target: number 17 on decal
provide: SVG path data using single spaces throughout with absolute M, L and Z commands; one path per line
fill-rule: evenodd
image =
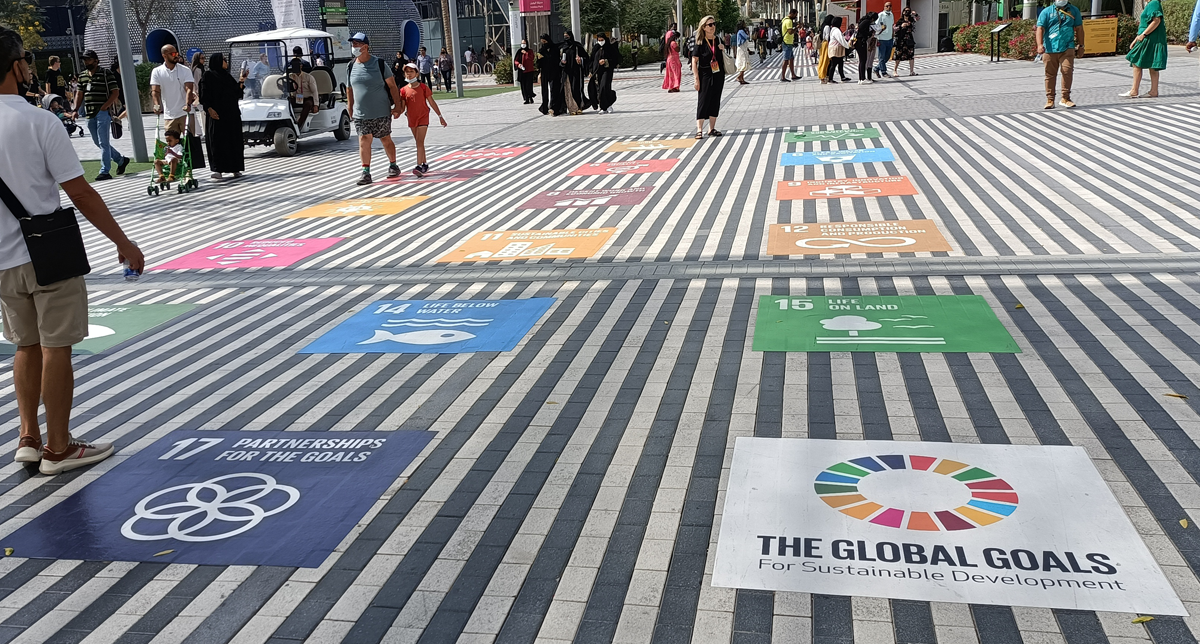
M 810 310 L 814 308 L 812 301 L 803 299 L 782 299 L 777 300 L 780 310 L 788 310 L 790 301 L 790 310 Z
M 159 457 L 159 460 L 168 460 L 173 457 L 177 460 L 183 460 L 187 458 L 221 443 L 224 440 L 220 438 L 188 438 L 176 442 L 171 450 Z M 197 442 L 200 443 L 198 447 L 183 453 L 183 450 Z

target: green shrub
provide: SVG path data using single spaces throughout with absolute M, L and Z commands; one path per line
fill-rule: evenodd
M 496 62 L 493 74 L 497 84 L 504 85 L 511 85 L 514 81 L 513 69 L 512 59 L 506 56 Z
M 1010 20 L 987 22 L 962 26 L 952 35 L 956 51 L 963 52 L 971 52 L 986 55 L 991 54 L 991 30 L 998 25 L 1006 23 L 1011 25 L 999 35 L 998 44 L 1001 57 L 1021 59 L 1032 59 L 1036 53 L 1035 20 L 1014 19 Z
M 1178 43 L 1183 43 L 1187 41 L 1188 32 L 1196 1 L 1192 0 L 1162 0 L 1166 32 L 1169 42 Z
M 1123 55 L 1128 52 L 1133 40 L 1136 36 L 1138 32 L 1138 20 L 1131 16 L 1127 15 L 1120 15 L 1118 18 L 1118 24 L 1116 54 Z
M 150 95 L 150 77 L 153 70 L 157 65 L 151 62 L 143 62 L 135 66 L 135 72 L 142 113 L 152 112 L 152 103 Z
M 657 44 L 639 44 L 638 61 L 638 65 L 645 65 L 658 62 L 662 59 Z M 630 43 L 620 43 L 619 50 L 621 54 L 621 68 L 632 68 L 632 52 Z

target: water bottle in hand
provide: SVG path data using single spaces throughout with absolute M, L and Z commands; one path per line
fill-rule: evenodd
M 124 272 L 124 280 L 132 282 L 138 280 L 141 274 L 141 271 L 137 271 L 131 268 L 129 260 L 127 259 L 123 262 Z M 131 242 L 136 247 L 137 247 L 137 243 Z

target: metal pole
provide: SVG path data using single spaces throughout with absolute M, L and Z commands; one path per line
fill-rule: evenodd
M 576 40 L 580 40 L 582 32 L 581 23 L 581 19 L 580 0 L 570 0 L 570 9 L 571 15 L 572 33 Z
M 684 28 L 685 22 L 683 17 L 682 0 L 676 0 L 676 15 L 678 24 L 681 30 Z M 685 38 L 681 40 L 681 44 L 687 40 Z
M 80 55 L 78 35 L 75 28 L 73 20 L 73 14 L 74 4 L 71 3 L 66 6 L 69 22 L 69 29 L 71 37 L 73 53 L 73 72 L 77 77 L 80 71 Z
M 523 37 L 524 28 L 523 19 L 520 13 L 518 5 L 515 1 L 511 1 L 509 5 L 510 41 L 511 49 L 510 62 L 513 62 L 512 69 L 512 74 L 513 86 L 518 86 L 519 84 L 517 75 L 518 71 L 515 66 L 515 54 L 520 47 L 520 43 Z
M 135 160 L 140 163 L 149 163 L 143 127 L 140 96 L 130 43 L 126 10 L 124 0 L 109 0 L 121 74 L 121 82 L 124 89 L 129 111 L 129 125 Z
M 456 88 L 456 94 L 458 98 L 464 97 L 462 65 L 459 61 L 457 49 L 459 42 L 459 29 L 457 7 L 458 0 L 449 0 L 448 4 L 450 11 L 450 26 L 452 46 L 450 52 L 454 64 Z

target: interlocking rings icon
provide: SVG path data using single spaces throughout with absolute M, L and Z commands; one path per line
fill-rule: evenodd
M 259 473 L 240 473 L 221 476 L 206 481 L 171 487 L 154 493 L 142 499 L 134 508 L 135 515 L 122 524 L 121 533 L 128 539 L 140 541 L 171 539 L 188 542 L 206 542 L 224 539 L 246 532 L 260 523 L 264 518 L 280 513 L 295 504 L 300 499 L 300 493 L 296 488 L 278 483 L 272 476 Z M 150 534 L 144 534 L 134 529 L 138 522 L 169 521 L 165 527 Z M 232 528 L 224 531 L 209 532 L 204 529 L 217 522 L 232 524 Z M 238 479 L 252 479 L 258 482 L 238 486 L 226 483 Z M 268 498 L 274 507 L 266 510 L 255 502 Z M 186 491 L 183 501 L 170 501 Z M 162 497 L 165 502 L 159 505 L 151 505 Z
M 866 247 L 881 248 L 901 247 L 915 244 L 916 240 L 908 237 L 892 236 L 878 236 L 876 237 L 865 237 L 858 240 L 832 237 L 822 238 L 809 238 L 797 240 L 795 244 L 802 248 L 819 249 L 849 248 L 852 244 Z M 886 240 L 893 240 L 886 243 L 880 243 Z

